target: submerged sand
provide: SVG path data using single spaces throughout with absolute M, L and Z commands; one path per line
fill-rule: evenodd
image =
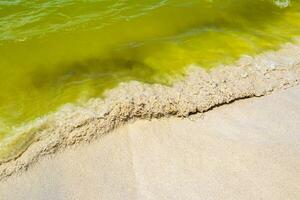
M 3 154 L 0 160 L 0 180 L 15 173 L 20 172 L 26 169 L 39 159 L 43 155 L 53 153 L 70 145 L 91 141 L 98 137 L 110 132 L 117 127 L 131 120 L 138 119 L 145 119 L 158 118 L 166 116 L 173 116 L 186 117 L 192 114 L 205 112 L 216 106 L 228 103 L 238 99 L 269 94 L 274 91 L 298 85 L 300 81 L 300 43 L 296 44 L 287 44 L 277 51 L 265 53 L 254 57 L 246 56 L 242 57 L 238 62 L 231 66 L 221 66 L 208 72 L 198 67 L 192 66 L 189 69 L 185 78 L 176 82 L 171 86 L 165 86 L 157 84 L 152 85 L 135 82 L 125 83 L 114 89 L 107 92 L 105 99 L 92 99 L 84 105 L 66 105 L 57 112 L 40 121 L 28 128 L 28 132 L 24 135 L 20 134 L 18 138 L 22 138 L 23 143 L 20 148 L 11 153 Z M 5 143 L 1 148 L 6 149 Z
M 199 114 L 183 119 L 177 118 L 146 120 L 140 120 L 117 129 L 111 133 L 90 144 L 68 149 L 60 153 L 42 158 L 40 162 L 20 176 L 14 176 L 0 183 L 0 193 L 1 199 L 19 200 L 24 199 L 67 199 L 82 199 L 86 200 L 103 199 L 111 200 L 136 199 L 170 199 L 243 200 L 249 199 L 280 200 L 284 199 L 298 200 L 300 195 L 300 86 L 299 86 L 264 97 L 243 100 L 216 108 L 204 114 Z

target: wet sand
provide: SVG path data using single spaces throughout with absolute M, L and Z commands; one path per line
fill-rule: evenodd
M 153 119 L 173 116 L 186 117 L 196 113 L 204 113 L 216 106 L 227 104 L 239 99 L 263 96 L 278 91 L 299 85 L 300 81 L 300 43 L 296 38 L 294 44 L 284 44 L 279 50 L 266 52 L 256 56 L 244 56 L 234 64 L 227 66 L 220 66 L 208 72 L 198 67 L 190 66 L 185 77 L 176 81 L 173 85 L 169 86 L 157 84 L 152 85 L 134 81 L 122 84 L 106 93 L 104 98 L 94 98 L 83 104 L 67 104 L 57 111 L 24 127 L 19 129 L 19 133 L 0 144 L 0 181 L 16 173 L 20 173 L 30 167 L 45 155 L 61 151 L 70 146 L 92 141 L 110 133 L 115 129 L 131 121 L 142 119 Z
M 0 193 L 1 199 L 15 200 L 20 199 L 110 199 L 231 199 L 267 199 L 277 200 L 286 199 L 295 200 L 300 199 L 300 86 L 275 92 L 269 96 L 240 100 L 230 104 L 217 107 L 203 114 L 192 115 L 188 118 L 170 118 L 147 120 L 139 120 L 123 126 L 91 143 L 70 147 L 59 153 L 42 157 L 39 162 L 20 175 L 14 175 L 0 182 Z

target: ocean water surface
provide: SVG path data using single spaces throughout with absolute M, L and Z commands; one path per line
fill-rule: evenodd
M 192 63 L 208 69 L 218 65 L 230 63 L 237 59 L 244 54 L 253 55 L 271 49 L 277 49 L 279 45 L 289 41 L 293 38 L 300 35 L 300 1 L 296 0 L 144 0 L 72 0 L 0 0 L 0 155 L 1 159 L 1 150 L 15 134 L 17 129 L 36 119 L 56 110 L 61 106 L 67 103 L 81 103 L 92 97 L 100 96 L 106 90 L 112 88 L 121 82 L 135 80 L 150 83 L 158 83 L 169 84 L 174 78 L 183 74 L 186 67 Z M 21 138 L 12 144 L 18 145 Z

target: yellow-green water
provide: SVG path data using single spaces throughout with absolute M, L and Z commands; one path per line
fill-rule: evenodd
M 232 62 L 243 54 L 255 54 L 265 50 L 277 48 L 281 44 L 300 34 L 300 2 L 295 0 L 154 0 L 53 0 L 0 0 L 0 140 L 14 133 L 13 129 L 55 110 L 64 103 L 83 102 L 91 97 L 98 96 L 106 89 L 111 88 L 123 81 L 136 80 L 152 83 L 154 82 L 167 83 L 174 77 L 182 73 L 188 64 L 198 64 L 203 67 L 210 68 L 219 64 Z

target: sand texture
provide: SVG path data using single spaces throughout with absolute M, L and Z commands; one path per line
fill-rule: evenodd
M 4 181 L 0 182 L 0 193 L 1 199 L 17 200 L 26 199 L 36 200 L 45 199 L 69 200 L 70 199 L 83 200 L 105 199 L 109 200 L 130 199 L 153 200 L 175 199 L 238 200 L 242 199 L 283 200 L 281 199 L 300 200 L 300 85 L 268 96 L 237 101 L 231 104 L 218 107 L 203 114 L 197 114 L 184 119 L 177 118 L 145 120 L 140 120 L 117 129 L 111 133 L 92 143 L 73 147 L 54 155 L 43 157 L 39 162 L 26 172 L 19 176 L 12 176 Z
M 0 180 L 15 173 L 24 171 L 44 155 L 53 153 L 63 149 L 68 146 L 83 142 L 88 142 L 93 140 L 110 132 L 121 125 L 131 120 L 159 118 L 166 116 L 171 116 L 186 117 L 192 114 L 205 112 L 216 106 L 229 103 L 235 100 L 250 97 L 267 95 L 276 90 L 288 88 L 299 84 L 300 80 L 300 46 L 297 42 L 296 44 L 287 44 L 277 51 L 264 53 L 255 57 L 245 56 L 231 66 L 221 66 L 209 72 L 207 72 L 198 67 L 192 66 L 189 69 L 185 78 L 177 81 L 171 86 L 165 86 L 157 84 L 151 85 L 135 82 L 124 83 L 112 90 L 107 92 L 104 99 L 92 99 L 83 105 L 66 105 L 56 112 L 28 127 L 28 131 L 21 130 L 19 137 L 21 137 L 24 144 L 20 145 L 20 149 L 16 149 L 12 153 L 2 154 L 0 161 Z M 10 141 L 6 144 L 1 144 L 1 149 L 9 148 Z

